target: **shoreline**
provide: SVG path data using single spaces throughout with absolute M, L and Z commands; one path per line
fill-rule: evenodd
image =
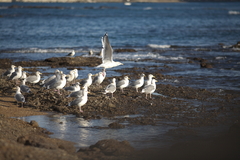
M 7 81 L 1 78 L 0 87 L 0 99 L 1 103 L 0 114 L 0 123 L 1 127 L 0 138 L 0 160 L 10 159 L 9 154 L 16 160 L 24 159 L 20 157 L 32 157 L 32 159 L 56 159 L 92 159 L 96 158 L 101 159 L 149 159 L 150 154 L 152 159 L 157 159 L 161 157 L 168 159 L 179 157 L 192 159 L 196 155 L 202 158 L 209 159 L 213 159 L 208 153 L 220 158 L 222 157 L 229 158 L 229 154 L 232 156 L 240 156 L 236 148 L 240 148 L 240 129 L 239 116 L 240 110 L 237 106 L 240 102 L 233 99 L 239 97 L 239 94 L 230 93 L 221 94 L 208 91 L 204 89 L 196 89 L 184 86 L 178 87 L 170 85 L 158 84 L 156 92 L 166 96 L 167 97 L 158 97 L 154 95 L 150 102 L 146 99 L 142 99 L 143 94 L 137 92 L 133 89 L 127 88 L 124 94 L 118 91 L 114 94 L 114 98 L 109 98 L 109 95 L 104 95 L 100 94 L 101 88 L 95 87 L 90 88 L 91 91 L 87 105 L 83 106 L 84 113 L 80 113 L 76 107 L 65 107 L 70 100 L 63 99 L 59 102 L 59 94 L 46 90 L 42 90 L 39 85 L 32 86 L 32 93 L 28 95 L 27 100 L 26 108 L 18 108 L 14 100 L 13 96 L 15 92 L 13 88 L 15 82 Z M 38 111 L 44 111 L 57 112 L 65 114 L 72 114 L 83 117 L 85 120 L 89 120 L 104 117 L 112 117 L 117 115 L 144 114 L 143 118 L 124 118 L 116 120 L 117 124 L 114 129 L 119 129 L 122 127 L 121 122 L 127 121 L 133 125 L 155 125 L 158 118 L 161 121 L 178 121 L 177 130 L 173 130 L 168 134 L 173 134 L 178 137 L 181 136 L 186 137 L 196 135 L 193 131 L 194 127 L 208 126 L 222 124 L 228 124 L 230 128 L 227 134 L 214 137 L 206 137 L 206 139 L 198 139 L 181 142 L 176 142 L 169 148 L 162 149 L 158 148 L 148 148 L 141 150 L 136 150 L 126 141 L 120 142 L 112 139 L 102 140 L 86 148 L 81 148 L 77 152 L 73 142 L 53 138 L 49 138 L 48 134 L 52 134 L 45 129 L 40 127 L 36 122 L 26 122 L 12 117 L 36 115 L 46 113 Z M 1 59 L 2 63 L 1 68 L 8 68 L 11 64 L 31 67 L 25 70 L 32 72 L 39 66 L 52 66 L 53 68 L 64 67 L 79 67 L 79 61 L 84 66 L 97 66 L 101 59 L 90 59 L 86 57 L 76 57 L 72 59 L 68 57 L 56 57 L 41 61 L 23 62 L 25 61 L 13 62 L 7 59 Z M 210 106 L 206 104 L 199 108 L 190 108 L 182 99 L 186 99 L 210 102 Z M 135 68 L 135 70 L 123 69 L 117 71 L 123 74 L 131 74 L 131 78 L 135 79 L 147 68 Z M 166 79 L 174 79 L 177 77 L 161 75 L 157 66 L 152 66 L 156 71 L 155 76 L 157 80 Z M 107 77 L 103 84 L 105 87 L 113 77 Z M 211 103 L 216 103 L 217 109 L 213 109 Z M 179 112 L 183 113 L 182 117 L 176 118 Z M 170 97 L 177 97 L 180 99 L 173 99 Z M 218 115 L 225 115 L 225 117 L 218 117 Z M 141 111 L 139 111 L 139 106 L 142 106 Z M 107 145 L 103 149 L 101 145 Z M 64 96 L 69 93 L 63 92 Z M 194 118 L 186 118 L 190 116 Z M 210 98 L 207 101 L 206 97 Z

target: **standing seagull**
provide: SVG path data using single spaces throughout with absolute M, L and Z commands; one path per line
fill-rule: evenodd
M 11 76 L 10 75 L 9 80 L 15 80 L 17 83 L 17 81 L 20 77 L 21 79 L 22 73 L 23 68 L 20 66 L 19 65 L 17 71 L 13 72 Z
M 70 52 L 67 56 L 73 57 L 75 55 L 75 51 L 73 50 L 74 51 Z
M 55 81 L 47 86 L 47 89 L 55 89 L 53 88 L 57 89 L 58 92 L 61 96 L 60 89 L 62 89 L 66 84 L 66 77 L 65 79 L 66 75 L 64 74 L 63 73 L 59 79 L 57 78 L 56 77 Z
M 28 76 L 26 79 L 26 83 L 27 82 L 34 84 L 38 83 L 39 82 L 41 78 L 40 74 L 43 74 L 38 71 L 35 73 L 35 75 Z
M 76 79 L 78 78 L 78 70 L 76 69 L 74 69 L 74 83 L 76 83 Z
M 151 84 L 152 80 L 152 78 L 153 78 L 155 77 L 151 74 L 148 75 L 148 81 L 147 79 L 144 83 L 144 86 L 146 86 L 150 84 Z
M 88 78 L 84 80 L 83 80 L 80 82 L 81 86 L 88 87 L 92 84 L 92 75 L 90 72 L 88 75 Z
M 95 76 L 92 83 L 98 85 L 99 86 L 103 81 L 105 77 L 104 76 L 103 72 L 100 72 L 96 75 L 98 76 Z
M 10 77 L 11 76 L 14 71 L 15 73 L 15 68 L 16 66 L 15 65 L 11 65 L 11 68 L 5 72 L 4 72 L 2 76 L 5 76 Z
M 142 73 L 140 77 L 141 78 L 137 80 L 132 83 L 132 85 L 135 89 L 136 87 L 136 92 L 138 92 L 138 88 L 142 87 L 144 83 L 144 78 L 145 74 Z
M 81 108 L 82 106 L 86 104 L 88 100 L 88 95 L 87 97 L 88 93 L 87 88 L 86 86 L 83 90 L 81 90 L 82 92 L 82 96 L 77 98 L 68 104 L 68 106 L 73 106 L 77 105 L 79 107 L 79 111 L 82 112 L 83 112 Z
M 113 94 L 116 90 L 116 80 L 114 77 L 112 80 L 112 84 L 111 82 L 106 88 L 104 93 L 103 94 L 111 93 L 113 98 Z
M 25 98 L 24 97 L 21 93 L 20 91 L 20 87 L 18 85 L 16 88 L 16 93 L 14 97 L 16 99 L 17 103 L 18 106 L 18 102 L 21 102 L 21 107 L 23 107 L 23 103 L 25 102 Z
M 102 52 L 102 64 L 98 65 L 97 67 L 111 68 L 114 67 L 121 65 L 123 65 L 122 63 L 113 61 L 113 50 L 110 44 L 107 33 L 103 36 L 105 37 L 102 37 L 102 47 L 103 45 Z
M 151 100 L 151 95 L 152 94 L 156 89 L 156 84 L 157 80 L 153 79 L 152 80 L 151 84 L 146 86 L 142 89 L 142 93 L 145 93 L 146 95 L 146 100 L 147 98 L 147 94 L 149 94 L 150 96 L 149 96 Z
M 129 80 L 128 76 L 124 76 L 124 79 L 120 81 L 117 83 L 117 87 L 119 87 L 122 92 L 123 93 L 124 93 L 123 88 L 126 88 L 129 84 Z
M 75 70 L 71 70 L 67 76 L 66 74 L 67 80 L 67 82 L 71 83 L 75 78 Z

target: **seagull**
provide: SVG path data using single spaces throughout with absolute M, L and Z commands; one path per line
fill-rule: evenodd
M 77 82 L 77 83 L 71 86 L 63 88 L 66 89 L 64 90 L 71 92 L 75 92 L 80 90 L 79 82 Z
M 53 88 L 57 89 L 58 92 L 61 96 L 60 89 L 62 89 L 66 84 L 66 77 L 65 79 L 66 75 L 64 74 L 62 74 L 60 78 L 56 78 L 55 81 L 47 86 L 47 89 L 53 89 Z
M 17 106 L 19 101 L 20 103 L 21 101 L 21 107 L 23 107 L 23 103 L 25 102 L 25 98 L 21 93 L 20 88 L 18 85 L 16 88 L 16 93 L 14 97 L 17 102 Z
M 68 106 L 73 106 L 77 105 L 79 107 L 79 111 L 82 112 L 83 112 L 81 108 L 82 106 L 86 104 L 88 100 L 88 95 L 87 97 L 88 93 L 87 88 L 86 86 L 82 91 L 81 89 L 82 93 L 82 96 L 77 98 L 69 103 Z
M 136 92 L 138 92 L 138 88 L 142 87 L 144 83 L 144 78 L 145 74 L 142 73 L 140 77 L 141 78 L 137 80 L 132 83 L 132 85 L 135 89 L 136 87 Z
M 78 70 L 76 69 L 74 69 L 74 82 L 75 84 L 77 77 L 78 79 Z
M 102 47 L 103 45 L 102 52 L 102 64 L 98 65 L 97 67 L 111 68 L 114 67 L 121 65 L 123 65 L 122 63 L 113 61 L 113 50 L 110 44 L 107 33 L 103 36 L 105 37 L 102 37 Z
M 20 86 L 21 91 L 27 93 L 31 93 L 30 89 L 26 84 L 25 86 L 26 79 L 23 79 L 22 84 Z
M 111 82 L 106 88 L 104 93 L 103 94 L 111 93 L 113 98 L 113 94 L 116 90 L 116 80 L 114 77 L 112 80 L 112 84 Z
M 151 74 L 148 75 L 148 80 L 147 80 L 144 82 L 144 86 L 146 86 L 150 84 L 151 84 L 152 80 L 152 78 L 156 77 Z
M 123 88 L 126 88 L 129 84 L 129 77 L 128 76 L 124 76 L 124 79 L 120 81 L 117 83 L 117 87 L 119 87 L 122 92 L 123 93 L 124 93 Z
M 62 72 L 63 71 L 56 70 L 55 73 L 56 74 L 50 77 L 46 80 L 45 81 L 43 87 L 46 87 L 51 84 L 54 83 L 61 78 Z
M 149 96 L 151 100 L 151 95 L 152 94 L 156 89 L 156 84 L 157 80 L 153 79 L 152 80 L 151 84 L 150 84 L 146 86 L 142 89 L 142 93 L 145 93 L 146 95 L 146 100 L 147 98 L 147 94 L 149 94 L 150 96 Z
M 13 72 L 11 76 L 10 75 L 9 80 L 16 80 L 16 81 L 22 76 L 22 72 L 23 68 L 20 66 L 18 66 L 17 71 Z
M 57 68 L 54 73 L 56 73 L 54 75 L 50 76 L 46 79 L 44 79 L 41 83 L 41 85 L 44 85 L 48 83 L 52 80 L 56 78 L 56 74 L 58 74 L 60 72 Z
M 70 52 L 67 56 L 73 57 L 75 55 L 75 51 L 73 50 L 74 51 Z
M 94 54 L 92 49 L 91 51 L 90 49 L 89 54 L 90 56 Z
M 81 86 L 88 87 L 92 84 L 92 75 L 90 72 L 88 75 L 88 78 L 84 80 L 83 80 L 80 82 Z
M 38 71 L 35 73 L 35 75 L 28 76 L 26 79 L 26 83 L 27 82 L 34 84 L 38 83 L 39 82 L 41 78 L 40 74 L 43 74 Z
M 67 80 L 67 82 L 72 82 L 75 78 L 75 70 L 71 70 L 67 76 L 66 74 Z
M 16 66 L 15 65 L 11 65 L 11 68 L 5 72 L 4 72 L 2 76 L 5 76 L 10 77 L 11 76 L 14 71 L 15 73 L 15 68 Z
M 99 86 L 103 81 L 105 77 L 104 76 L 103 72 L 100 72 L 96 75 L 98 76 L 95 76 L 92 83 L 98 85 Z

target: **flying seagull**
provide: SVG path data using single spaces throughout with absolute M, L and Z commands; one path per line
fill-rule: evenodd
M 102 37 L 102 47 L 103 45 L 102 52 L 102 64 L 98 65 L 97 67 L 111 68 L 114 67 L 121 65 L 123 65 L 122 63 L 113 61 L 113 50 L 110 44 L 107 33 Z

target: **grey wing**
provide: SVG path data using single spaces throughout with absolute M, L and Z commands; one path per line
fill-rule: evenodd
M 70 97 L 81 97 L 82 95 L 82 91 L 80 89 L 79 91 L 73 92 L 68 96 Z
M 55 82 L 56 84 L 57 78 L 55 78 L 49 81 L 50 82 L 46 82 L 45 81 L 44 86 L 50 86 L 54 84 Z
M 107 86 L 106 91 L 110 92 L 114 92 L 112 91 L 116 90 L 116 86 L 111 84 Z
M 44 83 L 45 84 L 49 83 L 50 81 L 56 78 L 56 75 L 54 75 L 50 77 L 45 80 Z
M 106 33 L 102 39 L 103 49 L 102 48 L 103 58 L 103 63 L 107 62 L 108 61 L 112 61 L 113 59 L 113 50 L 111 46 L 109 41 L 108 36 Z
M 37 77 L 35 76 L 30 76 L 28 77 L 27 77 L 26 81 L 31 82 L 35 81 L 36 79 L 37 81 Z
M 16 93 L 15 98 L 18 102 L 25 102 L 25 99 L 23 95 L 21 94 L 17 94 Z
M 83 86 L 85 85 L 86 82 L 87 84 L 87 80 L 83 80 L 79 83 Z
M 122 80 L 117 83 L 117 87 L 119 87 L 125 84 L 125 82 L 126 81 Z
M 74 90 L 74 86 L 68 86 L 70 87 L 66 87 L 65 90 L 68 91 L 73 91 Z
M 76 99 L 69 103 L 71 104 L 68 105 L 73 106 L 77 105 L 82 101 L 82 97 L 80 97 Z
M 98 76 L 96 76 L 95 78 L 94 76 L 93 83 L 94 84 L 98 82 Z
M 136 86 L 136 85 L 140 84 L 140 80 L 137 80 L 133 82 L 132 85 L 132 86 Z
M 6 76 L 10 74 L 11 73 L 10 70 L 8 70 L 2 75 L 5 76 Z
M 149 85 L 145 87 L 144 88 L 145 92 L 148 92 L 146 93 L 153 91 L 154 90 L 154 86 L 150 85 Z
M 20 88 L 22 92 L 30 93 L 28 92 L 30 92 L 30 88 L 29 87 L 25 85 L 21 85 Z
M 13 72 L 9 79 L 13 80 L 12 79 L 18 74 L 15 72 Z
M 55 88 L 60 85 L 61 85 L 61 80 L 56 80 L 56 81 L 48 85 L 49 90 L 50 89 Z

